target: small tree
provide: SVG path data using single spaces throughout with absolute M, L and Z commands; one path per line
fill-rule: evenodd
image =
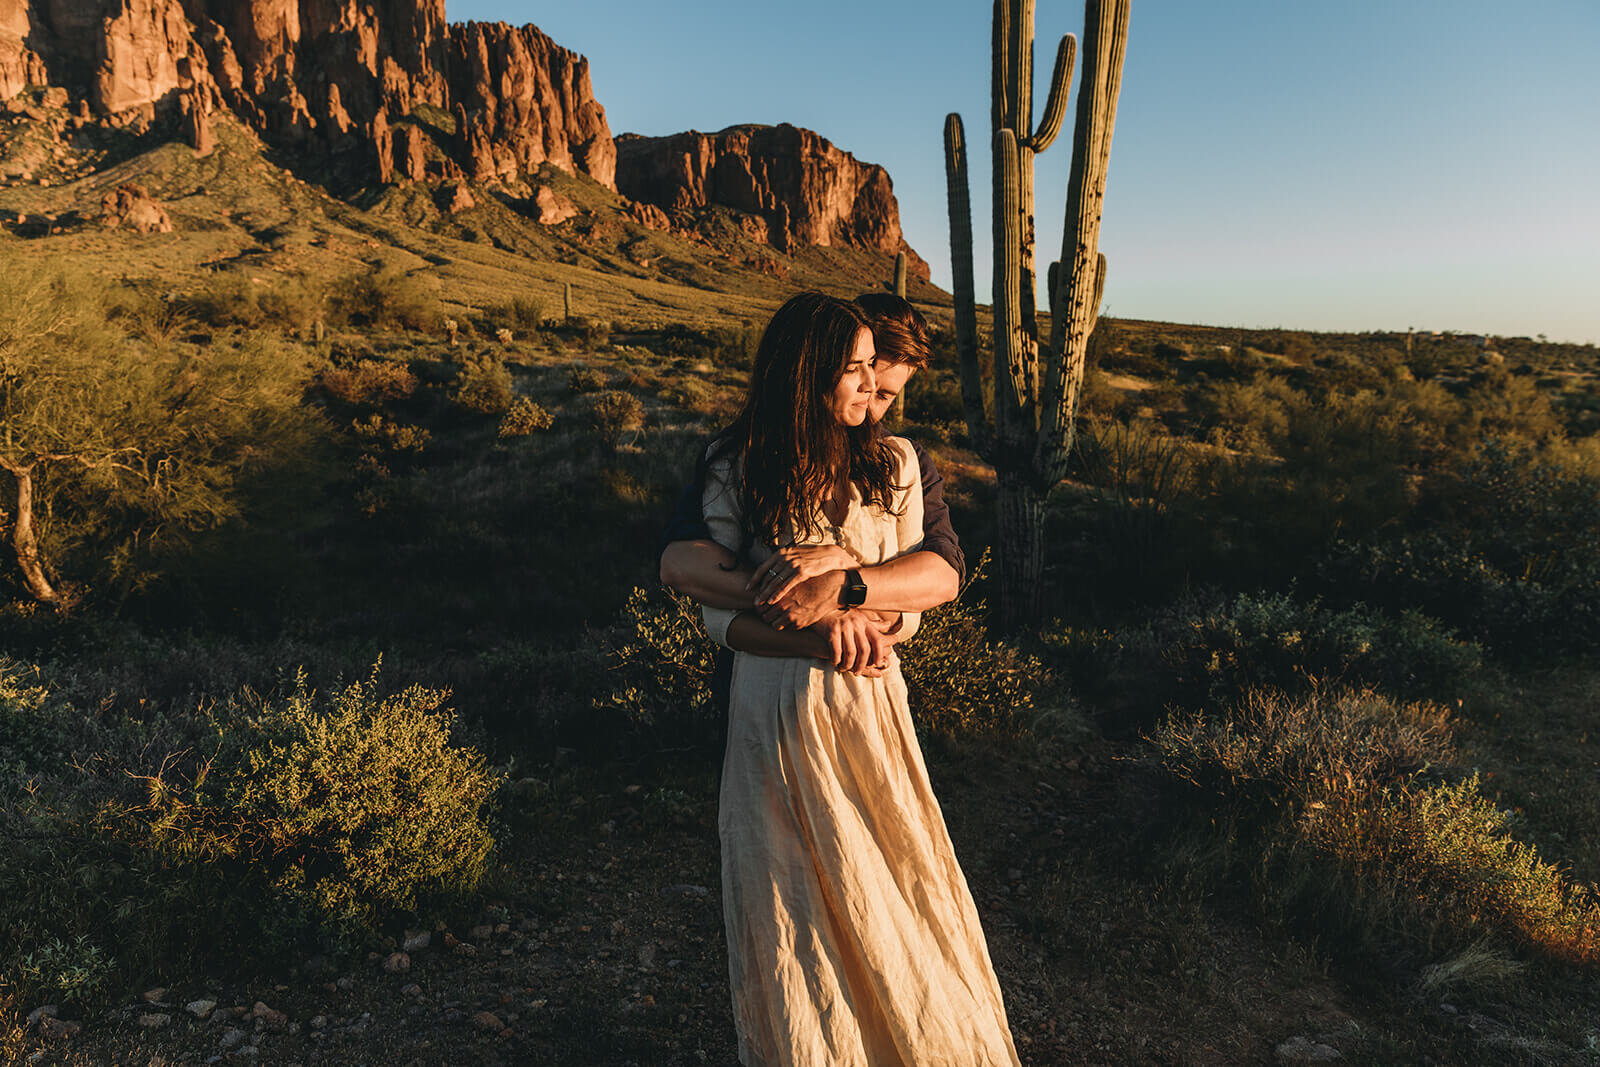
M 11 483 L 0 516 L 27 597 L 50 604 L 62 600 L 44 549 L 48 543 L 93 543 L 101 556 L 100 573 L 125 575 L 137 550 L 171 542 L 239 514 L 238 484 L 250 471 L 298 453 L 312 440 L 311 423 L 297 404 L 306 369 L 261 335 L 200 349 L 185 345 L 143 345 L 122 333 L 98 293 L 60 277 L 42 277 L 15 264 L 0 264 L 0 467 Z

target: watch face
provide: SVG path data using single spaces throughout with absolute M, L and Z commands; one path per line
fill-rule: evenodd
M 846 573 L 845 585 L 843 593 L 843 598 L 846 606 L 858 606 L 864 603 L 867 590 L 866 584 L 857 571 L 852 570 Z

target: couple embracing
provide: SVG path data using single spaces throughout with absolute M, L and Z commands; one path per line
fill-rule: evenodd
M 719 804 L 724 916 L 740 1062 L 765 1067 L 994 1067 L 1019 1063 L 976 910 L 957 861 L 916 740 L 895 646 L 916 632 L 920 612 L 954 598 L 965 567 L 931 459 L 911 442 L 880 431 L 883 413 L 929 356 L 926 325 L 909 303 L 888 294 L 868 294 L 852 302 L 805 292 L 783 304 L 763 333 L 743 409 L 710 445 L 667 533 L 661 580 L 700 602 L 711 637 L 733 654 L 727 684 L 728 730 Z

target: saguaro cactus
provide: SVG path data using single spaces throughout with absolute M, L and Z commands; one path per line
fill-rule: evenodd
M 905 300 L 907 288 L 907 254 L 903 251 L 899 251 L 896 256 L 893 277 L 892 289 L 895 296 Z
M 1084 60 L 1074 132 L 1065 230 L 1059 264 L 1052 264 L 1049 291 L 1052 334 L 1041 344 L 1035 305 L 1034 155 L 1048 148 L 1062 128 L 1077 43 L 1070 33 L 1060 41 L 1044 113 L 1035 127 L 1032 102 L 1034 0 L 995 0 L 992 37 L 993 281 L 993 410 L 986 410 L 977 345 L 967 153 L 961 118 L 952 112 L 945 122 L 945 141 L 957 341 L 964 406 L 971 441 L 994 465 L 998 479 L 1000 606 L 1001 623 L 1012 627 L 1039 617 L 1043 505 L 1050 488 L 1064 476 L 1071 448 L 1087 343 L 1097 314 L 1105 264 L 1098 252 L 1099 223 L 1127 33 L 1130 0 L 1086 0 Z

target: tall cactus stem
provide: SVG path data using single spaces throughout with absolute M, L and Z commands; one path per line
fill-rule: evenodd
M 1016 223 L 1021 186 L 1017 141 L 1014 131 L 1003 128 L 995 133 L 994 156 L 994 230 L 993 335 L 996 429 L 1002 445 L 1030 399 L 1031 372 L 1023 312 L 1022 275 L 1023 235 Z
M 958 114 L 952 113 L 945 118 L 944 139 L 952 264 L 952 289 L 956 346 L 964 414 L 970 443 L 980 454 L 988 454 L 990 447 L 989 420 L 985 410 L 981 370 L 977 342 L 975 291 L 972 245 L 972 231 L 967 158 L 963 124 Z
M 1084 60 L 1079 94 L 1061 259 L 1065 278 L 1054 297 L 1046 391 L 1051 403 L 1042 420 L 1035 465 L 1040 474 L 1051 483 L 1065 476 L 1072 445 L 1088 340 L 1098 308 L 1095 296 L 1096 276 L 1100 274 L 1098 244 L 1102 207 L 1129 21 L 1129 0 L 1087 0 Z
M 564 321 L 570 325 L 572 318 L 572 290 L 571 283 L 567 281 L 564 285 L 563 297 Z
M 907 276 L 908 270 L 907 255 L 903 250 L 896 254 L 893 278 L 893 289 L 895 296 L 905 300 L 907 289 Z

